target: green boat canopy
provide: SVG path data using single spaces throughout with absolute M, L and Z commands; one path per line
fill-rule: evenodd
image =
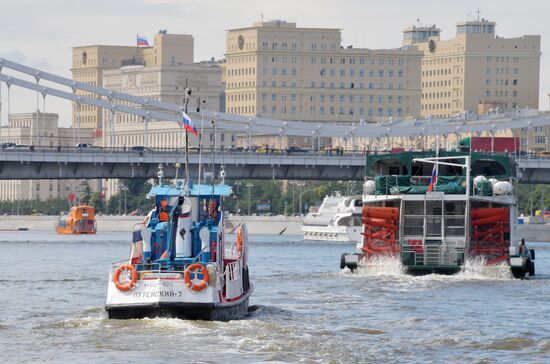
M 515 177 L 515 160 L 507 155 L 473 152 L 468 154 L 471 158 L 471 173 L 472 177 L 480 174 L 489 177 L 494 176 Z M 404 172 L 398 173 L 404 175 L 408 175 L 412 173 L 415 158 L 435 158 L 435 151 L 420 151 L 418 152 L 405 152 L 382 154 L 367 155 L 365 174 L 368 177 L 373 177 L 380 174 L 376 167 L 385 162 L 394 166 L 400 166 Z M 440 151 L 439 157 L 454 157 L 465 156 L 465 152 L 453 151 Z M 455 169 L 457 175 L 465 176 L 466 171 L 459 168 Z M 457 159 L 458 164 L 464 160 Z M 389 175 L 396 173 L 385 173 Z
M 463 138 L 459 143 L 459 146 L 462 147 L 470 147 L 471 145 L 471 138 L 469 137 L 465 137 L 467 138 Z

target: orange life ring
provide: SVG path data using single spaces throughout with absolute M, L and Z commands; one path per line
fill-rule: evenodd
M 239 257 L 242 253 L 242 226 L 238 228 L 237 233 L 237 237 L 236 242 L 237 250 L 239 254 Z
M 138 277 L 138 273 L 134 266 L 130 264 L 126 264 L 121 266 L 116 269 L 113 275 L 113 281 L 117 289 L 121 291 L 128 291 L 135 287 Z M 120 275 L 124 269 L 131 273 L 131 279 L 128 283 L 124 284 L 120 284 Z
M 209 279 L 209 275 L 208 271 L 206 267 L 199 263 L 190 264 L 186 269 L 184 273 L 184 281 L 187 287 L 188 287 L 193 291 L 197 292 L 201 291 L 207 287 Z M 197 275 L 196 270 L 200 270 L 200 272 L 203 276 L 203 278 L 200 282 L 194 283 L 191 279 L 191 272 L 195 272 L 195 276 Z

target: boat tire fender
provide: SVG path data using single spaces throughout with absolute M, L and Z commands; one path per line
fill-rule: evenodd
M 340 265 L 340 269 L 344 269 L 346 267 L 346 263 L 345 258 L 346 253 L 343 253 L 341 256 Z
M 535 266 L 534 262 L 529 259 L 527 264 L 528 272 L 529 276 L 534 276 L 535 274 Z
M 125 292 L 130 290 L 134 288 L 136 284 L 138 276 L 137 270 L 133 265 L 129 264 L 124 264 L 116 269 L 113 275 L 113 282 L 118 290 Z M 129 282 L 124 284 L 120 283 L 120 275 L 125 269 L 131 274 L 131 278 Z
M 186 269 L 184 273 L 184 281 L 187 287 L 188 287 L 195 292 L 199 292 L 205 289 L 208 285 L 209 279 L 209 275 L 208 271 L 206 267 L 199 263 L 190 264 Z M 194 283 L 191 279 L 191 272 L 196 271 L 199 270 L 203 276 L 202 280 L 198 283 Z

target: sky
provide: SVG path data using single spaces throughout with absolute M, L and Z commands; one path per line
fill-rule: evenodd
M 297 23 L 297 27 L 315 27 L 338 28 L 342 30 L 343 46 L 351 45 L 363 48 L 395 48 L 401 46 L 402 30 L 420 19 L 422 24 L 435 24 L 442 29 L 441 39 L 454 38 L 456 22 L 471 19 L 480 10 L 481 16 L 497 23 L 497 36 L 512 37 L 537 34 L 542 36 L 542 48 L 540 94 L 540 109 L 548 110 L 548 95 L 550 91 L 550 28 L 547 23 L 550 18 L 550 0 L 463 0 L 459 1 L 439 0 L 396 0 L 390 1 L 350 0 L 173 0 L 0 0 L 0 56 L 21 63 L 70 78 L 71 47 L 93 44 L 134 45 L 137 32 L 151 39 L 159 29 L 167 29 L 169 33 L 194 35 L 195 61 L 224 57 L 226 30 L 249 26 L 263 16 L 264 20 L 279 19 Z M 36 94 L 11 88 L 11 113 L 36 111 Z M 46 101 L 46 112 L 59 112 L 61 125 L 68 125 L 71 119 L 70 102 L 49 97 Z M 6 123 L 7 88 L 2 85 L 2 123 Z

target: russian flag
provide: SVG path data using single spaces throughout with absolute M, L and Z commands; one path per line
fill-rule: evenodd
M 144 36 L 136 35 L 136 40 L 138 48 L 139 47 L 150 47 L 150 46 L 147 39 Z
M 432 192 L 436 184 L 437 178 L 437 169 L 435 163 L 432 172 L 431 180 L 427 191 L 430 192 Z
M 193 134 L 198 137 L 198 132 L 192 120 L 186 113 L 182 111 L 182 116 L 181 123 L 185 129 L 187 131 Z

